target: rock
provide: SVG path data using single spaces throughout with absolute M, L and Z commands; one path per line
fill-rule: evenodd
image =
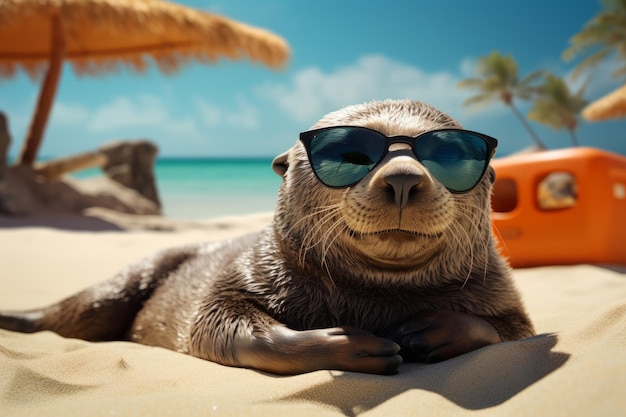
M 156 215 L 160 214 L 160 207 L 137 192 L 124 186 L 117 182 L 103 176 L 90 179 L 80 180 L 73 179 L 68 177 L 61 180 L 50 180 L 38 174 L 29 166 L 11 166 L 6 169 L 5 176 L 0 183 L 0 214 L 15 216 L 26 216 L 44 214 L 82 214 L 86 209 L 94 207 L 102 207 L 128 214 Z
M 102 146 L 99 150 L 106 155 L 108 160 L 103 169 L 106 176 L 131 189 L 135 190 L 144 197 L 153 202 L 160 208 L 161 205 L 157 190 L 155 177 L 153 168 L 158 150 L 155 144 L 145 140 L 115 142 Z
M 11 143 L 6 116 L 0 112 L 0 214 L 12 216 L 27 216 L 45 214 L 81 214 L 89 208 L 100 207 L 128 214 L 161 215 L 161 207 L 158 195 L 153 168 L 157 150 L 155 145 L 147 141 L 118 142 L 103 146 L 100 151 L 106 155 L 108 161 L 103 169 L 106 176 L 81 180 L 66 177 L 56 180 L 38 174 L 34 168 L 26 165 L 8 166 L 7 161 L 8 148 Z
M 3 177 L 6 170 L 7 165 L 8 151 L 10 144 L 11 140 L 8 127 L 8 122 L 6 117 L 4 113 L 0 112 L 0 182 Z
M 49 181 L 42 177 L 37 175 L 30 166 L 19 165 L 8 167 L 5 171 L 5 175 L 0 185 L 0 213 L 20 216 L 45 213 L 80 213 L 88 204 L 75 189 L 61 181 Z
M 148 199 L 137 191 L 127 187 L 116 181 L 106 176 L 100 176 L 79 180 L 68 177 L 63 181 L 85 197 L 89 202 L 89 207 L 102 207 L 122 213 L 148 215 L 159 215 L 161 212 L 160 207 L 153 201 Z

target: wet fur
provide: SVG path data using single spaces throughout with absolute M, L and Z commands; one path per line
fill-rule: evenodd
M 512 282 L 510 268 L 495 250 L 489 215 L 489 198 L 495 175 L 491 169 L 476 189 L 466 194 L 451 194 L 430 176 L 407 149 L 397 149 L 367 177 L 350 189 L 329 189 L 320 184 L 312 174 L 303 146 L 298 142 L 290 151 L 276 158 L 273 168 L 284 177 L 279 193 L 274 223 L 262 232 L 222 242 L 191 246 L 164 251 L 127 268 L 109 281 L 99 284 L 48 308 L 28 312 L 0 314 L 0 327 L 21 331 L 53 330 L 64 336 L 95 340 L 126 339 L 150 345 L 161 346 L 227 365 L 249 367 L 287 375 L 319 369 L 337 369 L 392 374 L 403 359 L 438 361 L 499 341 L 520 339 L 535 334 Z M 354 106 L 327 115 L 314 126 L 357 125 L 370 127 L 388 135 L 417 135 L 425 131 L 459 125 L 446 115 L 423 103 L 408 101 L 386 101 Z M 390 175 L 412 175 L 419 184 L 399 197 L 386 183 Z

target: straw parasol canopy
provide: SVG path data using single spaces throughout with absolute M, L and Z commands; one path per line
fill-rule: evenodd
M 589 121 L 600 121 L 617 118 L 626 118 L 626 85 L 623 86 L 592 103 L 583 109 L 582 116 Z
M 160 0 L 1 0 L 0 5 L 0 77 L 11 77 L 20 69 L 34 78 L 44 75 L 44 80 L 34 116 L 18 163 L 31 165 L 35 160 L 59 80 L 63 61 L 68 60 L 77 74 L 98 75 L 125 67 L 142 73 L 152 61 L 164 74 L 171 74 L 183 65 L 194 61 L 210 65 L 222 57 L 236 60 L 244 57 L 276 69 L 286 62 L 289 52 L 286 41 L 267 31 L 249 26 L 223 17 Z

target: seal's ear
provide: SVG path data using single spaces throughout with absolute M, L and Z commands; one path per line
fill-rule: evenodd
M 287 151 L 283 153 L 274 158 L 273 162 L 272 163 L 272 167 L 274 171 L 275 172 L 282 177 L 286 172 L 288 168 L 288 159 L 289 151 Z
M 496 179 L 496 174 L 495 169 L 491 166 L 489 166 L 486 174 L 492 184 L 495 183 Z

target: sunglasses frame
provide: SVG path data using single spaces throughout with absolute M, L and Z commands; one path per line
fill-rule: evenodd
M 451 193 L 461 194 L 469 192 L 478 185 L 484 176 L 492 159 L 493 159 L 498 144 L 498 140 L 490 136 L 474 131 L 456 128 L 446 128 L 433 130 L 425 132 L 415 137 L 401 135 L 395 136 L 387 136 L 376 130 L 362 126 L 340 125 L 342 126 L 331 126 L 305 131 L 300 133 L 299 138 L 305 148 L 309 162 L 315 175 L 322 184 L 330 188 L 347 188 L 356 184 L 364 178 L 363 176 L 358 180 L 349 184 L 338 186 L 327 185 L 319 176 L 314 168 L 312 158 L 311 145 L 314 138 L 321 132 L 341 128 L 348 128 L 369 131 L 380 137 L 385 141 L 383 149 L 386 149 L 374 164 L 372 169 L 380 164 L 389 151 L 390 145 L 397 143 L 402 143 L 410 145 L 412 151 L 415 155 L 418 161 L 423 164 L 422 160 L 416 151 L 415 147 L 420 138 L 426 135 L 438 132 L 460 132 L 472 135 L 481 138 L 486 144 L 485 165 L 475 184 L 467 190 L 459 191 L 446 187 Z

